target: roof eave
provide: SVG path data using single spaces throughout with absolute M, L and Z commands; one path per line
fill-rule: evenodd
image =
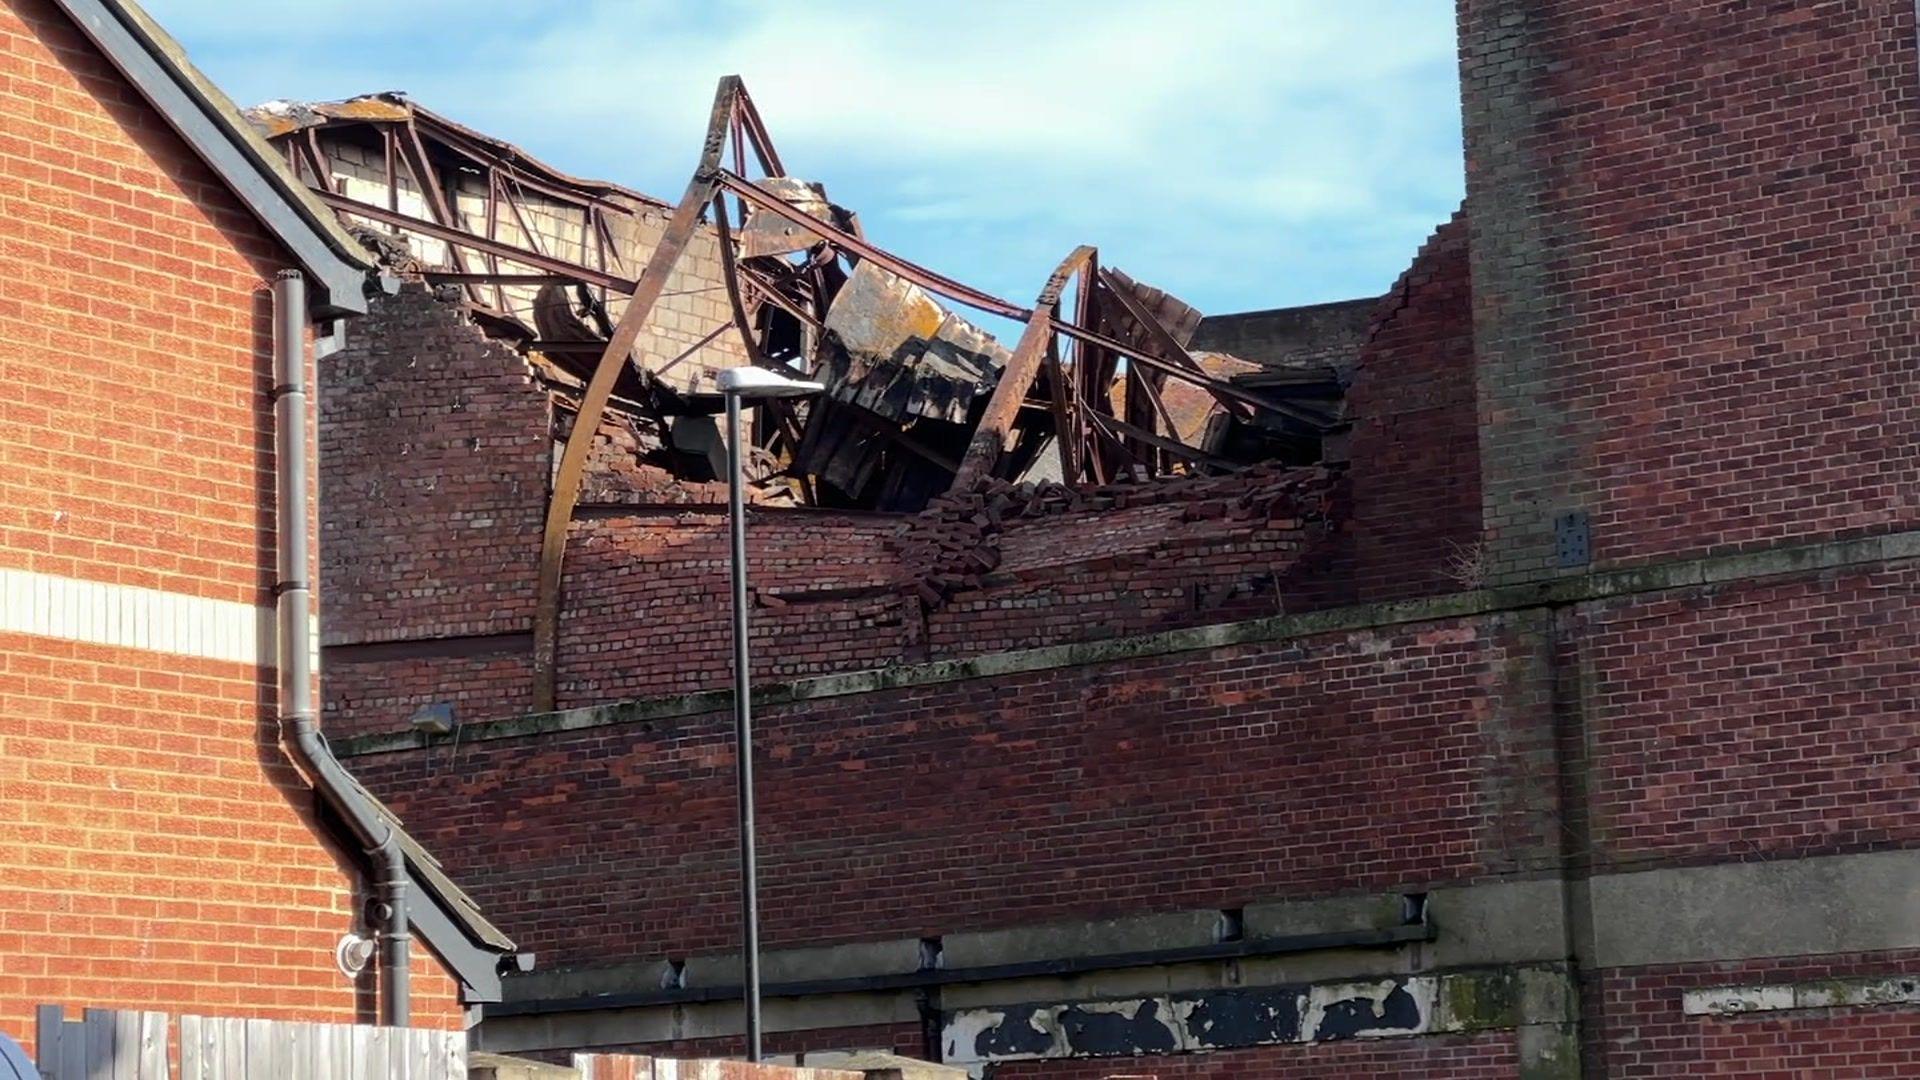
M 54 0 L 62 10 L 272 234 L 308 276 L 314 314 L 322 318 L 367 312 L 367 288 L 373 263 L 332 214 L 311 197 L 226 98 L 186 58 L 182 50 L 132 0 Z

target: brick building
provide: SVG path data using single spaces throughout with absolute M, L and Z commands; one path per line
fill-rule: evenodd
M 276 729 L 274 423 L 268 283 L 285 270 L 303 271 L 312 308 L 282 313 L 297 328 L 311 316 L 330 329 L 365 309 L 372 262 L 135 5 L 114 0 L 10 0 L 0 7 L 0 364 L 0 502 L 0 1032 L 30 1045 L 39 1003 L 308 1020 L 373 1020 L 379 963 L 350 978 L 335 963 L 342 935 L 373 932 L 362 912 L 375 871 L 341 819 L 348 802 L 321 799 L 283 751 Z M 404 852 L 412 931 L 412 1018 L 424 1026 L 460 1026 L 464 1004 L 498 996 L 498 962 L 513 949 L 389 817 L 380 827 Z M 361 812 L 379 813 L 364 793 L 346 798 Z
M 1920 419 L 1912 220 L 1920 193 L 1920 28 L 1913 5 L 1876 0 L 1794 4 L 1459 0 L 1468 200 L 1363 319 L 1275 315 L 1213 323 L 1217 340 L 1339 355 L 1346 423 L 1317 462 L 1063 494 L 962 491 L 917 515 L 770 507 L 755 515 L 763 908 L 772 1043 L 787 1049 L 891 1048 L 966 1064 L 994 1077 L 1910 1075 L 1920 1063 L 1915 782 Z M 612 433 L 574 525 L 560 616 L 556 712 L 530 713 L 537 536 L 561 422 L 536 369 L 418 287 L 376 302 L 376 327 L 328 360 L 323 491 L 353 511 L 328 513 L 327 715 L 352 766 L 415 821 L 506 929 L 546 959 L 485 1012 L 482 1045 L 536 1053 L 588 1046 L 725 1050 L 737 1037 L 731 732 L 725 695 L 724 546 L 712 491 L 627 466 Z M 988 569 L 934 601 L 913 588 L 981 550 Z M 411 729 L 415 709 L 444 700 L 462 722 L 442 737 Z

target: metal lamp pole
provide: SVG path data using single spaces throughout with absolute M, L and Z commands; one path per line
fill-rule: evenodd
M 744 482 L 741 424 L 742 399 L 804 396 L 823 390 L 822 384 L 791 379 L 764 368 L 744 367 L 722 370 L 716 379 L 726 404 L 733 633 L 733 664 L 743 943 L 743 995 L 747 1061 L 758 1062 L 763 1057 L 759 965 L 759 929 L 747 592 L 747 561 L 745 539 Z

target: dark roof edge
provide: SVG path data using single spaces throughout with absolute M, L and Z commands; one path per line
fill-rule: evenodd
M 315 315 L 363 314 L 367 309 L 366 289 L 373 266 L 370 256 L 284 166 L 278 155 L 255 133 L 230 100 L 188 61 L 182 48 L 132 0 L 54 0 L 65 13 L 288 251 L 309 277 Z
M 391 830 L 403 851 L 410 890 L 407 914 L 413 928 L 461 985 L 463 1001 L 469 1005 L 502 1001 L 502 969 L 531 970 L 533 954 L 523 951 L 483 915 L 477 903 L 447 876 L 437 860 L 407 831 L 397 816 L 334 757 L 329 765 L 340 770 L 345 779 L 338 794 L 358 801 Z

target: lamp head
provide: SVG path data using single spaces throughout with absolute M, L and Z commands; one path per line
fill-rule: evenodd
M 741 366 L 721 370 L 717 373 L 716 383 L 721 393 L 748 399 L 799 397 L 822 392 L 826 388 L 821 383 L 795 379 L 765 368 L 753 366 Z

